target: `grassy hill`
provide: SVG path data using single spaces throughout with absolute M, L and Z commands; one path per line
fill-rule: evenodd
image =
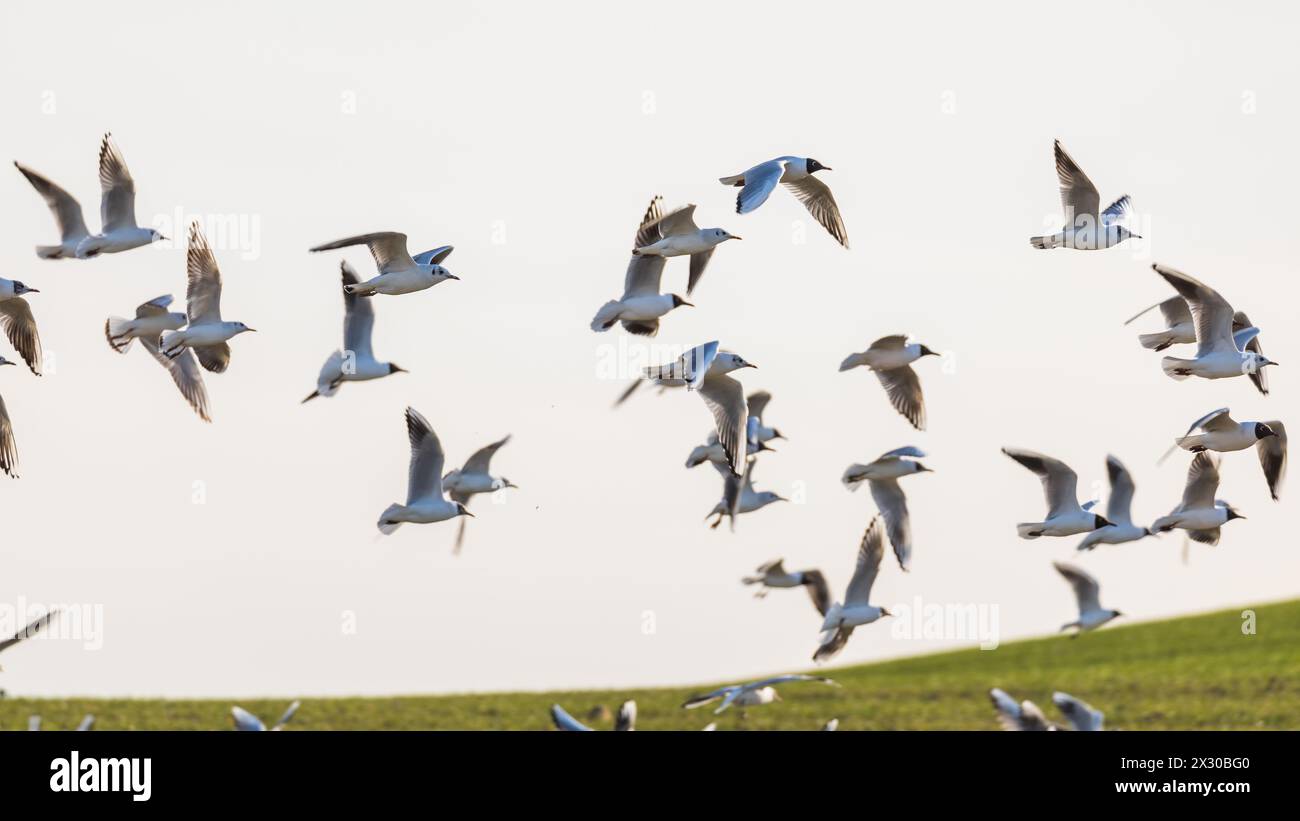
M 1300 729 L 1300 600 L 1256 607 L 1257 634 L 1243 635 L 1240 609 L 1101 630 L 1074 640 L 1063 636 L 1004 644 L 995 651 L 966 650 L 829 670 L 842 689 L 813 683 L 787 685 L 781 703 L 749 709 L 743 719 L 735 707 L 717 718 L 719 729 L 818 729 L 828 718 L 839 717 L 841 730 L 924 729 L 997 729 L 986 691 L 997 685 L 1018 698 L 1031 698 L 1058 720 L 1049 696 L 1054 689 L 1066 690 L 1107 713 L 1107 727 L 1127 729 Z M 708 707 L 687 711 L 679 707 L 687 695 L 714 688 L 709 684 L 679 688 L 435 696 L 304 699 L 291 729 L 549 729 L 548 707 L 556 702 L 581 720 L 598 704 L 613 711 L 627 697 L 639 702 L 638 730 L 696 730 L 715 719 Z M 87 711 L 97 716 L 96 729 L 228 729 L 230 701 L 0 699 L 0 729 L 22 729 L 31 713 L 42 714 L 45 729 L 72 728 Z M 283 711 L 288 699 L 244 700 L 240 704 L 270 722 Z M 609 729 L 609 719 L 591 721 L 596 729 Z

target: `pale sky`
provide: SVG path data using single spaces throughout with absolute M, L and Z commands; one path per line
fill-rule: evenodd
M 841 596 L 873 503 L 838 483 L 845 466 L 908 443 L 926 450 L 935 473 L 906 480 L 916 548 L 909 575 L 888 556 L 875 589 L 879 603 L 996 604 L 1002 639 L 1051 633 L 1074 616 L 1073 596 L 1050 562 L 1075 559 L 1075 539 L 1019 541 L 1014 525 L 1044 514 L 1038 480 L 998 451 L 1005 444 L 1041 450 L 1074 466 L 1084 495 L 1104 491 L 1106 453 L 1121 457 L 1136 476 L 1135 519 L 1146 524 L 1178 503 L 1188 460 L 1154 461 L 1193 418 L 1227 404 L 1238 419 L 1296 419 L 1294 151 L 1298 136 L 1293 7 L 1110 3 L 1066 22 L 1031 2 L 995 13 L 957 2 L 923 7 L 768 3 L 659 3 L 654 12 L 602 3 L 387 4 L 302 11 L 269 4 L 85 4 L 72 11 L 33 1 L 0 8 L 0 158 L 22 161 L 72 191 L 98 229 L 97 144 L 111 129 L 136 180 L 138 218 L 183 237 L 174 219 L 229 217 L 247 233 L 213 243 L 225 280 L 223 313 L 261 331 L 234 339 L 230 371 L 205 375 L 215 423 L 202 424 L 143 350 L 119 357 L 104 343 L 103 320 L 167 291 L 184 301 L 184 245 L 147 248 L 85 262 L 37 260 L 32 247 L 58 238 L 48 211 L 16 170 L 0 178 L 0 275 L 28 283 L 51 373 L 4 368 L 0 385 L 18 436 L 23 478 L 0 481 L 0 605 L 21 601 L 102 605 L 102 649 L 38 640 L 4 653 L 0 687 L 19 695 L 264 695 L 387 694 L 701 682 L 810 667 L 819 622 L 801 591 L 778 591 L 758 602 L 738 580 L 768 558 L 824 570 Z M 682 467 L 711 424 L 698 397 L 644 393 L 616 412 L 609 405 L 627 383 L 597 376 L 611 345 L 639 352 L 646 342 L 587 328 L 598 306 L 619 294 L 636 224 L 652 194 L 746 238 L 719 248 L 693 302 L 666 318 L 656 344 L 681 347 L 715 339 L 760 366 L 739 376 L 747 388 L 772 390 L 768 419 L 790 437 L 758 465 L 758 485 L 804 499 L 741 517 L 735 534 L 702 523 L 722 491 L 715 471 Z M 1225 455 L 1221 493 L 1248 516 L 1181 564 L 1181 534 L 1098 550 L 1076 560 L 1101 580 L 1103 603 L 1140 620 L 1300 595 L 1300 555 L 1286 517 L 1300 488 L 1272 503 L 1253 451 Z M 324 358 L 341 343 L 340 258 L 373 272 L 365 250 L 311 256 L 308 246 L 376 229 L 406 231 L 414 251 L 454 243 L 447 266 L 462 279 L 414 295 L 376 298 L 375 352 L 411 371 L 302 406 Z M 1123 319 L 1172 292 L 1148 267 L 1157 260 L 1205 280 L 1262 327 L 1274 393 L 1262 398 L 1246 380 L 1173 382 L 1136 340 L 1158 317 L 1123 328 Z M 456 523 L 412 526 L 378 539 L 377 514 L 406 495 L 406 404 L 432 422 L 453 463 L 510 432 L 492 467 L 521 486 L 501 504 L 477 497 L 463 556 L 451 555 Z M 1051 147 L 1058 136 L 1109 201 L 1130 193 L 1148 241 L 1105 252 L 1035 251 L 1026 240 L 1061 221 Z M 824 162 L 853 247 L 844 252 L 784 190 L 744 217 L 717 178 L 785 153 Z M 866 370 L 837 373 L 839 360 L 881 336 L 904 332 L 948 356 L 919 363 L 931 430 L 913 432 Z M 858 630 L 837 664 L 919 653 L 962 643 L 898 640 L 884 623 Z M 669 261 L 664 287 L 684 293 L 687 262 Z

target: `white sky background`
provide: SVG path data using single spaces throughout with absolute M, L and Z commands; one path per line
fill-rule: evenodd
M 802 591 L 778 591 L 758 602 L 738 579 L 767 558 L 822 568 L 842 594 L 872 502 L 838 484 L 844 466 L 907 443 L 922 447 L 937 473 L 907 480 L 915 538 L 914 572 L 904 575 L 889 555 L 876 587 L 881 603 L 997 603 L 1003 638 L 1049 633 L 1073 617 L 1073 598 L 1050 561 L 1072 559 L 1076 539 L 1018 541 L 1014 525 L 1043 515 L 1038 480 L 998 452 L 1004 444 L 1040 449 L 1076 467 L 1083 491 L 1104 486 L 1104 455 L 1113 451 L 1136 473 L 1135 518 L 1147 523 L 1178 502 L 1187 459 L 1153 464 L 1173 436 L 1206 410 L 1229 404 L 1238 419 L 1296 419 L 1295 271 L 1296 11 L 1284 5 L 1102 4 L 1080 20 L 1027 3 L 995 13 L 955 3 L 928 7 L 708 3 L 554 7 L 526 4 L 382 4 L 307 12 L 266 4 L 5 5 L 0 12 L 0 158 L 20 160 L 72 191 L 98 229 L 97 145 L 112 129 L 136 180 L 139 219 L 238 214 L 260 229 L 256 258 L 218 244 L 226 314 L 261 331 L 234 339 L 231 370 L 205 376 L 216 423 L 198 422 L 161 369 L 138 348 L 121 358 L 103 342 L 104 317 L 185 286 L 183 242 L 82 262 L 38 261 L 32 246 L 57 240 L 50 214 L 16 170 L 0 172 L 0 275 L 25 280 L 54 372 L 39 380 L 20 367 L 0 372 L 22 459 L 22 480 L 0 482 L 0 601 L 102 603 L 105 646 L 93 653 L 70 641 L 36 641 L 5 653 L 2 687 L 19 694 L 202 695 L 394 693 L 682 683 L 809 667 L 818 623 Z M 594 310 L 620 292 L 631 240 L 649 197 L 661 192 L 670 206 L 695 201 L 699 220 L 746 237 L 720 247 L 690 307 L 670 314 L 656 343 L 690 345 L 717 338 L 761 367 L 740 375 L 747 388 L 773 391 L 768 420 L 790 437 L 758 465 L 759 486 L 807 498 L 740 518 L 735 535 L 702 524 L 722 489 L 714 470 L 682 468 L 711 421 L 696 396 L 643 394 L 612 412 L 624 382 L 596 379 L 601 348 L 630 338 L 588 331 Z M 1253 451 L 1226 455 L 1222 493 L 1249 516 L 1181 564 L 1181 535 L 1100 550 L 1077 561 L 1101 578 L 1104 604 L 1145 619 L 1300 594 L 1300 556 L 1286 518 L 1296 494 L 1271 502 Z M 376 353 L 412 371 L 300 407 L 325 357 L 341 343 L 340 257 L 373 272 L 365 250 L 309 256 L 309 245 L 371 230 L 407 231 L 414 250 L 454 243 L 448 266 L 463 279 L 412 296 L 377 298 Z M 1261 398 L 1247 380 L 1174 382 L 1135 340 L 1158 316 L 1126 329 L 1121 321 L 1171 292 L 1148 267 L 1157 260 L 1202 278 L 1263 327 L 1274 394 Z M 406 404 L 429 417 L 454 463 L 507 432 L 515 435 L 493 466 L 521 486 L 502 506 L 477 497 L 464 555 L 451 556 L 456 523 L 410 527 L 377 540 L 376 516 L 406 492 Z M 1061 221 L 1050 146 L 1059 136 L 1108 201 L 1131 194 L 1150 242 L 1106 252 L 1034 251 L 1026 240 Z M 854 248 L 842 251 L 785 190 L 745 217 L 716 178 L 787 152 L 823 161 Z M 931 431 L 912 432 L 868 372 L 836 373 L 842 356 L 899 331 L 953 357 L 920 362 Z M 892 639 L 886 623 L 857 631 L 841 663 L 929 651 L 945 644 Z M 684 293 L 687 262 L 670 260 L 665 286 Z M 191 503 L 194 481 L 206 483 L 206 504 Z M 356 634 L 343 634 L 344 611 L 356 613 Z

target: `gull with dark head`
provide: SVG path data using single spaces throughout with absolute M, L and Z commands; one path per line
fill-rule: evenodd
M 839 244 L 848 249 L 847 231 L 830 188 L 813 175 L 820 171 L 833 170 L 814 159 L 792 156 L 783 156 L 759 164 L 739 174 L 720 178 L 721 184 L 742 188 L 737 197 L 736 213 L 743 214 L 754 211 L 764 203 L 779 183 L 784 185 Z
M 1229 378 L 1256 373 L 1264 367 L 1277 364 L 1257 351 L 1245 349 L 1259 333 L 1259 328 L 1245 328 L 1234 333 L 1234 311 L 1227 301 L 1216 291 L 1187 275 L 1166 266 L 1154 264 L 1153 269 L 1176 289 L 1186 302 L 1194 319 L 1197 347 L 1195 358 L 1185 359 L 1169 356 L 1162 358 L 1162 369 L 1170 377 L 1180 380 L 1193 376 L 1208 379 Z
M 742 583 L 746 585 L 761 585 L 759 591 L 755 593 L 755 598 L 764 598 L 771 589 L 783 589 L 804 587 L 818 613 L 824 617 L 831 604 L 831 597 L 825 577 L 820 570 L 813 569 L 798 571 L 787 571 L 784 567 L 782 558 L 759 566 L 756 570 L 756 575 L 742 578 Z
M 160 348 L 160 338 L 165 332 L 179 330 L 189 322 L 185 313 L 167 311 L 174 298 L 170 295 L 163 295 L 140 305 L 136 308 L 134 320 L 110 315 L 105 324 L 105 335 L 110 348 L 121 354 L 126 354 L 137 339 L 150 355 L 167 370 L 181 394 L 203 421 L 210 422 L 208 400 L 200 366 L 192 350 L 184 348 L 173 357 L 164 356 Z
M 678 294 L 660 294 L 662 276 L 667 254 L 641 254 L 634 250 L 625 275 L 624 291 L 621 299 L 608 301 L 599 310 L 591 323 L 591 330 L 599 332 L 608 330 L 620 321 L 626 330 L 634 334 L 653 336 L 658 332 L 660 318 L 679 306 L 693 306 Z M 662 198 L 655 196 L 644 215 L 635 240 L 635 246 L 641 246 L 658 238 L 665 219 L 660 209 Z M 705 261 L 712 252 L 711 247 L 707 254 L 703 254 Z M 695 267 L 695 257 L 692 257 L 692 271 Z
M 749 416 L 742 384 L 728 374 L 740 369 L 757 367 L 736 354 L 720 350 L 718 341 L 711 341 L 688 351 L 673 363 L 645 368 L 645 377 L 663 384 L 681 382 L 690 391 L 698 392 L 714 418 L 717 435 L 727 457 L 727 466 L 733 475 L 741 477 L 746 455 L 747 429 Z
M 87 259 L 106 253 L 118 253 L 167 239 L 157 230 L 141 227 L 136 223 L 134 183 L 123 157 L 110 134 L 105 134 L 101 143 L 99 155 L 99 177 L 101 188 L 101 234 L 82 237 L 74 252 L 78 259 Z
M 362 283 L 350 283 L 343 286 L 346 293 L 367 298 L 376 294 L 401 295 L 424 290 L 449 279 L 460 279 L 440 264 L 453 250 L 453 246 L 442 246 L 412 257 L 407 249 L 407 235 L 397 232 L 377 232 L 345 238 L 310 248 L 310 253 L 362 245 L 368 246 L 378 270 L 378 275 Z
M 856 627 L 863 626 L 892 615 L 888 609 L 870 603 L 871 589 L 878 574 L 884 551 L 884 532 L 879 518 L 873 518 L 860 543 L 855 571 L 848 585 L 843 602 L 835 601 L 826 611 L 821 629 L 822 633 L 820 644 L 813 656 L 813 660 L 819 662 L 829 660 L 842 650 Z
M 1210 412 L 1194 421 L 1183 435 L 1177 438 L 1161 458 L 1160 463 L 1178 448 L 1195 453 L 1206 451 L 1225 452 L 1242 450 L 1255 446 L 1261 441 L 1278 435 L 1272 426 L 1275 422 L 1248 421 L 1239 423 L 1231 418 L 1229 408 L 1225 407 Z M 1193 433 L 1199 429 L 1200 434 Z
M 773 703 L 781 699 L 776 689 L 777 685 L 796 682 L 817 682 L 838 687 L 838 683 L 829 678 L 804 674 L 786 674 L 748 683 L 726 686 L 711 692 L 693 696 L 681 705 L 687 709 L 694 709 L 721 699 L 721 704 L 714 710 L 714 714 L 720 714 L 733 705 L 743 707 Z
M 905 496 L 898 482 L 900 478 L 917 473 L 933 471 L 917 460 L 926 456 L 922 451 L 912 446 L 905 446 L 885 453 L 869 464 L 853 464 L 843 473 L 842 482 L 850 491 L 856 491 L 864 481 L 869 485 L 871 494 L 885 521 L 890 541 L 901 569 L 909 570 L 912 549 L 909 513 Z
M 346 260 L 340 264 L 343 287 L 345 313 L 343 327 L 343 349 L 333 351 L 320 370 L 316 389 L 301 401 L 305 403 L 315 398 L 333 396 L 342 383 L 350 381 L 367 381 L 406 371 L 394 363 L 376 361 L 373 353 L 372 336 L 375 318 L 374 308 L 370 300 L 361 298 L 348 290 L 348 286 L 358 284 L 359 280 L 355 271 Z
M 938 356 L 938 353 L 921 344 L 909 343 L 906 334 L 896 334 L 877 339 L 865 352 L 851 354 L 840 363 L 839 371 L 843 372 L 859 366 L 865 366 L 874 372 L 885 390 L 893 407 L 918 430 L 924 430 L 926 423 L 924 401 L 919 379 L 911 365 L 923 356 Z
M 90 236 L 84 220 L 83 212 L 80 203 L 61 187 L 29 168 L 15 162 L 15 166 L 41 196 L 53 215 L 60 234 L 59 245 L 36 246 L 36 255 L 43 259 L 71 259 L 77 256 L 77 249 L 81 242 Z
M 1131 502 L 1136 488 L 1131 475 L 1124 465 L 1113 455 L 1108 455 L 1106 462 L 1110 492 L 1107 499 L 1106 518 L 1110 523 L 1088 533 L 1077 547 L 1081 551 L 1091 550 L 1098 544 L 1119 544 L 1139 540 L 1153 534 L 1147 528 L 1134 525 L 1131 518 Z
M 1170 514 L 1157 519 L 1151 526 L 1152 533 L 1164 533 L 1176 528 L 1185 530 L 1192 541 L 1213 546 L 1219 543 L 1222 526 L 1231 520 L 1246 518 L 1227 502 L 1215 499 L 1220 479 L 1218 457 L 1207 451 L 1196 454 L 1189 468 L 1187 481 L 1181 502 Z
M 1003 447 L 1002 452 L 1037 475 L 1042 483 L 1048 508 L 1047 517 L 1043 522 L 1017 524 L 1017 533 L 1023 539 L 1033 539 L 1043 536 L 1068 536 L 1095 530 L 1112 525 L 1111 521 L 1099 515 L 1090 512 L 1091 504 L 1086 507 L 1080 506 L 1077 497 L 1077 474 L 1062 462 L 1032 451 Z
M 235 336 L 256 330 L 241 322 L 224 321 L 221 316 L 222 278 L 213 253 L 198 223 L 194 222 L 190 227 L 187 257 L 187 304 L 188 326 L 183 330 L 166 332 L 161 336 L 159 346 L 163 354 L 175 360 L 186 347 L 192 349 L 202 367 L 210 372 L 221 373 L 229 367 L 231 352 L 227 341 Z
M 699 229 L 694 220 L 695 204 L 690 204 L 666 214 L 659 214 L 652 222 L 643 221 L 632 251 L 633 257 L 659 257 L 662 271 L 662 258 L 689 255 L 690 261 L 687 295 L 691 294 L 701 278 L 716 247 L 727 240 L 738 240 L 743 239 L 720 228 Z M 661 206 L 662 198 L 656 197 L 650 208 L 655 209 Z M 648 210 L 647 219 L 651 216 Z
M 1076 627 L 1075 637 L 1083 632 L 1095 629 L 1122 615 L 1120 611 L 1101 607 L 1099 599 L 1099 583 L 1089 574 L 1076 566 L 1060 562 L 1054 562 L 1053 566 L 1071 585 L 1074 593 L 1079 615 L 1077 620 L 1063 625 L 1061 631 Z
M 490 474 L 490 461 L 497 451 L 511 440 L 510 434 L 503 438 L 481 448 L 473 454 L 461 469 L 455 469 L 443 476 L 443 487 L 449 494 L 452 501 L 467 505 L 474 494 L 492 493 L 517 486 L 504 476 L 494 476 Z M 462 547 L 467 519 L 461 519 L 454 550 L 457 554 Z
M 1142 239 L 1125 225 L 1133 216 L 1130 198 L 1126 194 L 1102 211 L 1100 207 L 1100 195 L 1098 190 L 1057 140 L 1053 145 L 1062 205 L 1066 221 L 1064 227 L 1056 234 L 1032 237 L 1030 241 L 1033 248 L 1044 249 L 1063 247 L 1079 250 L 1095 250 L 1113 247 L 1130 238 Z
M 40 292 L 36 289 L 31 288 L 20 281 L 0 278 L 0 327 L 14 348 L 27 364 L 32 373 L 41 376 L 43 354 L 37 326 L 30 306 L 23 295 Z
M 412 408 L 407 407 L 405 417 L 411 451 L 406 504 L 394 503 L 385 510 L 378 521 L 378 528 L 383 535 L 392 534 L 402 523 L 414 523 L 418 524 L 440 522 L 459 516 L 472 516 L 462 502 L 446 500 L 442 483 L 445 454 L 437 436 L 425 418 Z

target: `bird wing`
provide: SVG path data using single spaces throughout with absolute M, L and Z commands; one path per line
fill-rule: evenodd
M 411 450 L 408 484 L 408 505 L 427 499 L 441 499 L 443 494 L 442 481 L 445 455 L 439 439 L 425 418 L 409 406 L 406 411 L 406 421 Z
M 744 185 L 737 196 L 737 213 L 742 214 L 752 212 L 763 204 L 777 185 L 785 170 L 785 160 L 774 159 L 751 168 L 743 175 Z
M 1108 454 L 1106 462 L 1110 491 L 1107 502 L 1107 519 L 1114 523 L 1121 524 L 1131 523 L 1131 504 L 1135 489 L 1134 483 L 1130 473 L 1118 458 Z
M 813 656 L 814 662 L 821 662 L 829 660 L 839 653 L 847 643 L 854 631 L 855 626 L 841 625 L 832 630 L 826 631 L 823 636 L 821 642 Z
M 15 162 L 15 166 L 25 177 L 41 196 L 52 213 L 59 228 L 61 240 L 65 242 L 86 237 L 89 233 L 85 224 L 82 209 L 78 201 L 62 188 L 41 175 Z
M 1230 409 L 1225 407 L 1217 409 L 1206 414 L 1192 423 L 1182 438 L 1189 436 L 1194 431 L 1199 428 L 1209 431 L 1229 431 L 1237 428 L 1237 424 L 1230 416 Z
M 714 247 L 707 250 L 695 253 L 690 255 L 689 272 L 687 295 L 691 294 L 701 278 L 714 252 Z
M 658 221 L 657 228 L 660 237 L 667 237 L 695 232 L 699 230 L 694 220 L 695 204 L 689 204 L 672 211 L 665 215 Z
M 5 649 L 37 634 L 49 624 L 49 622 L 60 612 L 56 609 L 48 611 L 28 624 L 11 638 L 0 640 L 0 653 Z
M 313 252 L 332 250 L 360 245 L 366 245 L 371 253 L 380 274 L 409 269 L 415 266 L 415 262 L 407 250 L 407 237 L 403 232 L 375 232 L 342 239 L 308 249 Z
M 860 543 L 855 570 L 845 593 L 845 605 L 864 605 L 869 604 L 870 591 L 878 574 L 884 551 L 884 531 L 879 517 L 873 517 Z
M 1218 459 L 1210 451 L 1203 451 L 1194 457 L 1189 468 L 1187 481 L 1179 510 L 1184 510 L 1215 507 L 1215 497 L 1219 483 Z
M 223 342 L 214 345 L 192 346 L 192 350 L 202 367 L 210 372 L 221 373 L 227 369 L 230 363 L 231 349 L 227 343 Z
M 1273 499 L 1279 501 L 1282 484 L 1285 478 L 1287 463 L 1287 436 L 1282 422 L 1275 420 L 1264 423 L 1275 432 L 1275 436 L 1257 440 L 1256 450 Z
M 417 254 L 412 257 L 412 261 L 417 264 L 424 265 L 435 265 L 439 264 L 451 254 L 455 246 L 448 245 L 438 247 L 434 249 Z
M 669 380 L 686 383 L 688 388 L 698 388 L 716 357 L 720 344 L 715 340 L 703 344 L 689 350 L 673 362 L 658 366 L 651 366 L 644 369 L 645 378 L 654 380 Z
M 635 724 L 637 713 L 637 706 L 635 700 L 626 700 L 621 705 L 615 717 L 614 727 L 614 731 L 633 731 L 635 728 Z
M 121 153 L 110 134 L 104 134 L 99 153 L 99 178 L 101 186 L 101 218 L 105 234 L 120 229 L 137 227 L 134 210 L 134 183 Z
M 583 732 L 592 731 L 592 728 L 588 727 L 577 720 L 569 714 L 559 704 L 553 704 L 550 709 L 550 715 L 553 723 L 558 730 L 565 731 Z
M 807 590 L 809 596 L 818 612 L 824 617 L 831 604 L 831 597 L 827 581 L 820 570 L 807 570 L 802 572 L 803 585 Z
M 197 220 L 190 227 L 187 257 L 187 310 L 191 324 L 221 323 L 220 302 L 222 287 L 222 278 L 214 255 Z
M 898 368 L 874 371 L 895 410 L 905 417 L 917 430 L 925 430 L 926 419 L 923 395 L 918 375 L 909 364 Z
M 631 257 L 625 276 L 623 299 L 638 296 L 655 296 L 660 293 L 662 277 L 666 264 L 667 258 L 661 255 L 640 255 Z
M 1042 483 L 1048 508 L 1048 519 L 1061 514 L 1081 510 L 1077 500 L 1077 474 L 1061 461 L 1031 451 L 1007 448 L 1002 448 L 1004 453 L 1037 475 Z
M 748 412 L 751 417 L 755 417 L 759 419 L 761 424 L 762 416 L 768 404 L 772 398 L 770 392 L 764 390 L 751 393 L 747 398 Z
M 158 341 L 145 337 L 139 340 L 152 357 L 167 370 L 181 394 L 203 421 L 210 422 L 208 407 L 208 401 L 200 367 L 193 352 L 184 349 L 174 358 L 166 356 L 161 352 Z
M 1072 586 L 1080 613 L 1100 609 L 1099 596 L 1099 584 L 1092 576 L 1076 566 L 1060 562 L 1053 562 L 1054 567 Z
M 904 571 L 909 570 L 912 547 L 910 524 L 910 518 L 905 495 L 896 479 L 870 480 L 869 484 L 871 495 L 884 519 L 888 532 L 889 539 L 900 567 Z
M 495 442 L 481 448 L 474 453 L 465 464 L 462 473 L 481 473 L 486 474 L 489 470 L 490 460 L 499 449 L 510 441 L 512 436 L 508 435 Z
M 693 696 L 683 703 L 682 707 L 688 709 L 693 709 L 697 707 L 702 706 L 727 695 L 728 699 L 727 704 L 729 704 L 741 690 L 740 685 L 730 685 L 708 693 Z
M 1129 195 L 1123 195 L 1104 210 L 1100 215 L 1103 226 L 1118 225 L 1130 222 L 1133 212 L 1131 201 Z
M 1261 395 L 1268 395 L 1269 391 L 1267 377 L 1267 368 L 1255 368 L 1248 376 Z M 1254 327 L 1244 312 L 1239 311 L 1234 314 L 1233 329 L 1235 342 L 1238 330 Z M 1264 353 L 1257 334 L 1245 343 L 1244 350 L 1263 356 Z
M 811 174 L 797 180 L 784 183 L 787 187 L 817 221 L 845 248 L 849 247 L 846 229 L 829 186 Z
M 232 706 L 231 712 L 236 731 L 265 731 L 266 728 L 263 722 L 256 716 L 238 706 Z
M 751 692 L 769 686 L 793 682 L 818 682 L 838 687 L 838 683 L 827 677 L 805 674 L 785 674 L 745 684 L 743 689 Z
M 719 441 L 725 453 L 729 468 L 733 474 L 739 475 L 744 464 L 747 451 L 746 429 L 748 416 L 743 388 L 740 382 L 724 374 L 706 376 L 699 389 L 700 395 L 714 417 Z
M 867 350 L 871 351 L 900 350 L 906 347 L 908 336 L 905 334 L 893 334 L 877 339 L 871 344 Z
M 17 469 L 18 459 L 14 432 L 6 406 L 2 397 L 0 397 L 0 471 L 10 476 L 14 476 Z
M 164 315 L 174 300 L 173 295 L 167 294 L 141 304 L 136 308 L 136 318 L 143 318 Z
M 904 446 L 884 453 L 879 456 L 877 461 L 890 459 L 890 460 L 902 457 L 924 458 L 927 454 L 914 446 Z
M 1052 696 L 1053 702 L 1067 719 L 1075 731 L 1101 731 L 1105 714 L 1082 701 L 1064 692 L 1055 692 Z
M 1099 219 L 1100 197 L 1096 187 L 1065 150 L 1058 139 L 1054 144 L 1055 159 L 1058 176 L 1062 206 L 1067 218 L 1066 228 L 1076 227 L 1081 216 L 1088 215 L 1094 222 Z
M 43 355 L 37 327 L 29 304 L 21 297 L 14 297 L 0 302 L 0 326 L 14 348 L 21 356 L 35 375 L 41 375 Z
M 274 731 L 280 730 L 293 718 L 300 706 L 300 701 L 294 700 L 282 715 L 270 729 Z
M 1044 731 L 1050 729 L 1050 724 L 1037 706 L 1032 702 L 1027 700 L 1019 704 L 1010 695 L 998 688 L 992 688 L 989 693 L 991 701 L 997 712 L 998 722 L 1006 731 Z
M 660 238 L 658 224 L 663 217 L 662 208 L 663 196 L 656 196 L 652 199 L 643 216 L 634 239 L 633 248 L 640 248 L 654 243 Z
M 356 359 L 373 359 L 372 337 L 375 315 L 372 300 L 350 293 L 344 286 L 343 293 L 345 312 L 343 330 L 345 351 L 351 351 Z M 354 269 L 345 259 L 340 265 L 342 284 L 346 286 L 359 284 L 360 280 Z
M 1197 357 L 1211 353 L 1238 351 L 1232 332 L 1233 309 L 1217 292 L 1193 278 L 1174 269 L 1154 263 L 1152 268 L 1174 287 L 1185 300 L 1193 318 L 1198 345 Z

